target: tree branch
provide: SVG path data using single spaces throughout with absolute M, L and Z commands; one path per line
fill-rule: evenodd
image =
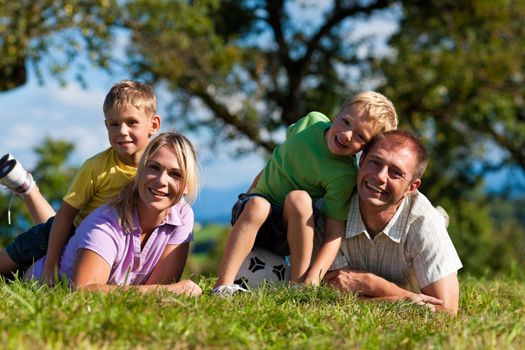
M 184 86 L 185 90 L 189 92 L 194 96 L 202 100 L 206 105 L 214 114 L 217 119 L 221 120 L 226 124 L 232 126 L 238 130 L 239 132 L 247 137 L 256 145 L 263 148 L 266 152 L 272 152 L 275 147 L 275 143 L 271 141 L 267 141 L 262 139 L 256 124 L 248 122 L 244 122 L 241 116 L 233 114 L 221 103 L 216 100 L 206 89 L 206 87 L 198 83 L 194 80 L 184 79 L 179 82 Z

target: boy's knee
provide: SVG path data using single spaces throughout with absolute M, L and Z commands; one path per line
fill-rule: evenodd
M 270 213 L 271 209 L 271 204 L 265 198 L 256 196 L 252 198 L 246 203 L 243 211 L 241 215 L 246 219 L 252 220 L 256 219 L 265 220 Z
M 288 193 L 286 197 L 285 196 L 284 209 L 285 211 L 295 213 L 302 214 L 300 213 L 307 214 L 311 214 L 313 202 L 309 194 L 305 191 L 300 190 L 296 190 Z

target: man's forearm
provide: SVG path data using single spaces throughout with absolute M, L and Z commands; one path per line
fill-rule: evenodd
M 383 278 L 371 273 L 361 271 L 351 270 L 346 268 L 327 273 L 325 277 L 325 282 L 330 285 L 342 291 L 349 292 L 355 292 L 362 297 L 377 300 L 389 300 L 393 301 L 402 300 L 408 300 L 418 304 L 429 306 L 434 310 L 443 305 L 443 300 L 435 296 L 423 294 L 417 294 L 402 288 L 391 282 Z
M 374 298 L 392 297 L 403 298 L 409 297 L 413 293 L 400 287 L 393 283 L 385 279 L 371 273 L 361 271 L 345 269 L 329 272 L 326 277 L 326 282 L 340 290 L 348 292 L 352 291 L 357 293 L 362 296 Z

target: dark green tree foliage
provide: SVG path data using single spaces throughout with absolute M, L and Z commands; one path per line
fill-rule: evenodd
M 453 218 L 450 230 L 468 270 L 480 272 L 481 266 L 501 268 L 506 264 L 503 254 L 515 245 L 514 240 L 501 240 L 501 234 L 506 228 L 496 228 L 490 217 L 491 202 L 483 192 L 483 178 L 488 172 L 512 165 L 525 170 L 525 119 L 524 98 L 525 26 L 525 2 L 521 1 L 404 1 L 399 32 L 389 40 L 395 54 L 377 63 L 377 68 L 386 78 L 385 93 L 394 100 L 401 119 L 401 126 L 417 130 L 431 148 L 432 163 L 424 179 L 423 191 L 434 201 L 442 202 Z M 518 226 L 515 231 L 517 238 L 523 242 L 524 230 Z
M 394 99 L 404 125 L 421 131 L 437 154 L 441 154 L 438 167 L 450 169 L 450 175 L 459 176 L 459 172 L 465 172 L 462 179 L 472 186 L 480 174 L 512 164 L 525 169 L 525 87 L 523 83 L 525 71 L 525 28 L 522 24 L 525 19 L 525 2 L 519 1 L 405 1 L 400 29 L 390 42 L 395 50 L 395 55 L 382 62 L 380 67 L 387 78 L 386 93 Z M 462 181 L 454 186 L 465 186 Z
M 382 0 L 362 2 L 350 1 L 334 1 L 331 7 L 318 13 L 319 23 L 298 23 L 291 13 L 291 6 L 296 6 L 298 13 L 302 10 L 299 5 L 318 7 L 311 3 L 279 0 L 265 1 L 227 1 L 202 0 L 193 2 L 177 1 L 135 1 L 129 4 L 129 16 L 123 25 L 132 29 L 132 43 L 128 55 L 132 62 L 132 69 L 136 75 L 157 83 L 163 83 L 174 93 L 178 107 L 185 106 L 174 111 L 173 119 L 182 126 L 193 128 L 212 128 L 215 141 L 249 139 L 248 149 L 258 148 L 267 152 L 272 150 L 283 128 L 297 120 L 310 110 L 318 110 L 331 114 L 341 102 L 357 88 L 350 79 L 345 66 L 356 66 L 367 61 L 356 53 L 361 42 L 353 39 L 349 24 L 390 8 L 392 1 Z M 195 105 L 204 107 L 204 113 L 195 113 Z
M 41 192 L 48 201 L 52 204 L 56 210 L 62 202 L 62 198 L 71 182 L 76 170 L 66 165 L 67 160 L 71 154 L 74 148 L 73 144 L 67 141 L 53 140 L 48 138 L 39 146 L 34 149 L 38 159 L 37 163 L 33 169 L 29 169 L 37 183 Z M 11 226 L 8 225 L 8 204 L 10 197 L 9 192 L 3 191 L 0 197 L 0 243 L 4 244 L 15 235 L 33 225 L 31 219 L 27 210 L 21 199 L 17 197 L 13 199 L 11 211 Z
M 0 0 L 0 92 L 15 88 L 26 83 L 28 67 L 32 67 L 41 81 L 43 68 L 65 84 L 64 75 L 70 68 L 75 67 L 76 78 L 82 82 L 82 73 L 85 68 L 81 62 L 77 59 L 81 54 L 85 55 L 99 66 L 107 68 L 109 64 L 109 57 L 111 45 L 110 25 L 114 23 L 113 17 L 115 5 L 115 0 Z

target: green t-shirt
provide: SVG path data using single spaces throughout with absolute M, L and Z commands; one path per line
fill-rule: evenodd
M 331 127 L 331 122 L 324 114 L 317 112 L 312 112 L 288 128 L 286 141 L 275 149 L 267 163 L 256 186 L 250 192 L 255 193 L 261 193 L 274 203 L 282 205 L 287 194 L 293 190 L 305 190 L 314 201 L 323 197 L 321 212 L 327 217 L 338 220 L 346 220 L 348 213 L 350 195 L 356 180 L 356 170 L 355 157 L 348 157 L 333 155 L 328 149 L 325 139 L 325 131 Z

